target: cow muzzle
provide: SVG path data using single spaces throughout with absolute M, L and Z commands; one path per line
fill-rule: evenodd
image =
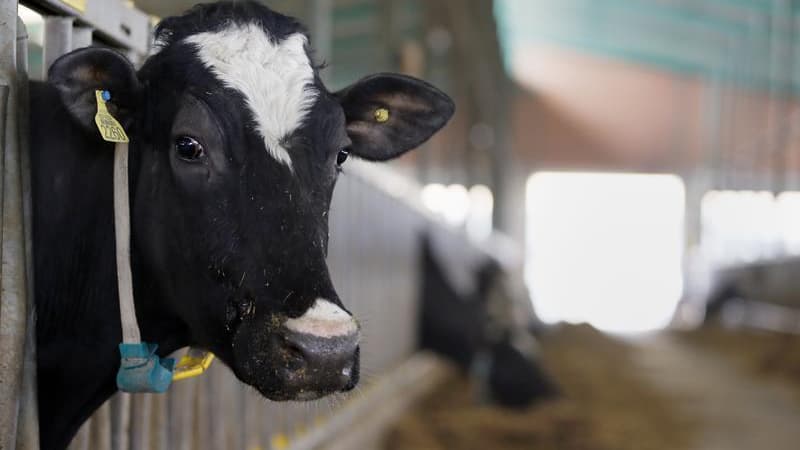
M 319 299 L 300 317 L 287 319 L 283 325 L 278 339 L 273 341 L 278 347 L 275 351 L 285 363 L 281 369 L 283 394 L 293 400 L 313 400 L 334 392 L 347 391 L 355 387 L 359 376 L 359 344 L 360 336 L 358 324 L 352 316 L 340 307 L 325 299 Z
M 288 318 L 272 315 L 244 322 L 238 328 L 233 343 L 235 358 L 234 370 L 242 381 L 252 385 L 268 398 L 275 400 L 313 400 L 329 394 L 353 389 L 359 380 L 359 351 L 360 331 L 356 320 L 342 308 L 330 301 L 318 298 L 304 314 L 295 318 Z

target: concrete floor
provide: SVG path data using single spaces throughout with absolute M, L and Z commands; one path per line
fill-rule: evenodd
M 641 366 L 643 379 L 675 400 L 678 410 L 697 420 L 700 425 L 696 445 L 691 450 L 800 450 L 800 402 L 789 388 L 775 381 L 760 379 L 745 372 L 723 356 L 695 347 L 668 334 L 661 334 L 631 341 L 637 351 L 637 361 Z

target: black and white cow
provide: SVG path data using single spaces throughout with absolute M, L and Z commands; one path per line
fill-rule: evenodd
M 64 448 L 83 421 L 114 392 L 121 330 L 116 282 L 112 195 L 113 146 L 101 140 L 94 123 L 96 89 L 110 91 L 109 111 L 124 125 L 131 138 L 129 167 L 131 199 L 132 257 L 136 311 L 144 340 L 157 343 L 162 357 L 188 344 L 205 348 L 216 354 L 242 380 L 273 400 L 306 400 L 353 388 L 359 377 L 359 326 L 336 295 L 326 264 L 329 204 L 338 173 L 349 154 L 374 162 L 394 158 L 424 142 L 447 122 L 455 109 L 449 97 L 425 82 L 394 74 L 372 75 L 339 92 L 327 91 L 312 60 L 307 33 L 298 22 L 251 1 L 200 5 L 179 17 L 165 19 L 156 29 L 156 50 L 137 72 L 118 52 L 100 48 L 81 49 L 61 57 L 50 69 L 48 83 L 31 85 L 35 266 L 41 441 L 43 449 Z
M 423 235 L 420 240 L 420 280 L 419 341 L 420 347 L 434 352 L 451 361 L 474 378 L 486 399 L 508 408 L 523 408 L 558 395 L 558 386 L 542 368 L 535 350 L 538 345 L 532 333 L 503 317 L 513 300 L 498 286 L 504 275 L 502 267 L 494 260 L 486 256 L 477 267 L 472 267 L 462 258 L 442 254 L 442 250 L 434 246 L 434 235 Z M 460 291 L 447 264 L 461 264 L 455 272 L 468 272 L 473 285 L 468 292 Z

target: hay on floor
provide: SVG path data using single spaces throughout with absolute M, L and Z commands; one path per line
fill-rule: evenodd
M 606 336 L 587 326 L 563 326 L 551 332 L 542 339 L 544 367 L 557 380 L 563 391 L 563 398 L 542 403 L 523 411 L 510 411 L 498 407 L 474 405 L 473 386 L 462 376 L 455 373 L 439 389 L 404 416 L 387 436 L 384 447 L 388 450 L 425 449 L 436 450 L 487 450 L 547 449 L 570 450 L 670 450 L 688 448 L 692 433 L 692 420 L 681 417 L 672 409 L 669 400 L 639 380 L 629 345 Z

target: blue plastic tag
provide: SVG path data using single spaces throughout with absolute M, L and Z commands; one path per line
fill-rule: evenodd
M 116 378 L 117 386 L 121 391 L 131 393 L 163 393 L 167 391 L 172 381 L 175 360 L 171 358 L 160 359 L 156 352 L 158 344 L 140 343 L 121 343 L 119 347 L 121 358 L 121 364 Z

